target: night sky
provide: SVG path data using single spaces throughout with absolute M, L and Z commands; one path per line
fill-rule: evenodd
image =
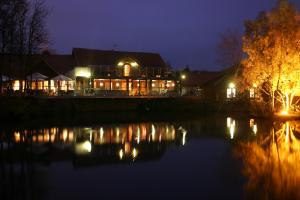
M 70 54 L 73 47 L 92 48 L 104 50 L 110 50 L 156 52 L 161 54 L 166 61 L 176 68 L 182 68 L 188 64 L 192 69 L 205 70 L 216 70 L 220 69 L 220 65 L 216 62 L 217 58 L 215 49 L 221 33 L 231 30 L 237 30 L 243 33 L 243 21 L 246 19 L 252 19 L 257 15 L 259 11 L 268 10 L 273 6 L 276 0 L 71 0 L 48 0 L 48 4 L 51 9 L 51 14 L 48 19 L 48 27 L 50 36 L 51 46 L 57 53 Z M 297 4 L 300 9 L 300 0 L 294 0 Z

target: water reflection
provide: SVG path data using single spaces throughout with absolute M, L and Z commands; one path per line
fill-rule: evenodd
M 10 148 L 15 148 L 19 145 L 24 144 L 31 144 L 35 150 L 31 153 L 36 154 L 48 152 L 54 149 L 62 151 L 67 151 L 74 155 L 75 155 L 75 160 L 74 164 L 78 164 L 82 163 L 77 161 L 85 157 L 86 159 L 91 158 L 94 160 L 103 160 L 111 162 L 116 161 L 114 162 L 129 160 L 133 161 L 138 160 L 138 156 L 146 160 L 148 155 L 152 154 L 151 157 L 156 153 L 159 157 L 169 145 L 176 144 L 185 145 L 186 141 L 187 130 L 180 126 L 170 123 L 140 123 L 136 124 L 126 124 L 106 125 L 90 127 L 63 128 L 57 127 L 28 130 L 17 130 L 13 131 L 12 138 L 5 138 L 15 144 Z M 76 159 L 78 156 L 80 159 Z
M 32 200 L 33 191 L 47 191 L 48 183 L 51 178 L 47 177 L 67 166 L 63 172 L 55 174 L 64 177 L 64 173 L 72 171 L 66 181 L 73 188 L 72 177 L 80 179 L 95 177 L 95 172 L 104 180 L 101 184 L 97 179 L 93 183 L 85 182 L 85 191 L 90 188 L 96 191 L 95 186 L 107 190 L 111 187 L 120 190 L 129 190 L 133 187 L 129 185 L 116 184 L 112 186 L 108 183 L 117 183 L 121 180 L 134 180 L 138 183 L 143 182 L 143 187 L 138 189 L 144 192 L 155 184 L 164 187 L 170 185 L 170 191 L 175 193 L 180 191 L 179 187 L 183 187 L 184 193 L 188 193 L 195 186 L 190 195 L 199 195 L 199 188 L 203 187 L 203 193 L 218 189 L 225 188 L 220 194 L 228 192 L 245 194 L 248 199 L 299 199 L 300 197 L 297 187 L 300 183 L 299 163 L 300 159 L 300 123 L 295 121 L 270 123 L 255 119 L 222 116 L 217 118 L 208 118 L 180 122 L 164 123 L 157 122 L 122 124 L 101 124 L 97 126 L 75 127 L 58 127 L 27 129 L 3 129 L 0 134 L 0 194 L 4 191 L 9 197 L 13 197 L 17 188 L 25 188 L 24 193 Z M 243 162 L 242 168 L 235 168 L 233 162 L 237 162 L 240 167 L 240 160 L 232 159 L 232 148 Z M 243 179 L 242 172 L 247 179 L 240 182 L 235 182 L 234 177 L 238 173 Z M 245 191 L 240 188 L 245 182 Z M 42 194 L 37 194 L 38 199 L 42 199 Z M 142 161 L 156 161 L 151 164 Z M 207 186 L 211 180 L 212 189 Z M 187 172 L 183 176 L 179 176 L 183 171 Z M 183 186 L 177 183 L 190 183 Z M 66 189 L 63 184 L 58 186 Z M 213 199 L 208 195 L 206 199 Z M 38 190 L 37 187 L 45 187 Z M 104 178 L 107 172 L 107 179 Z M 48 171 L 44 168 L 52 169 Z
M 299 191 L 300 180 L 300 122 L 294 121 L 289 122 L 275 122 L 272 129 L 261 134 L 253 141 L 245 141 L 241 142 L 236 149 L 236 153 L 242 158 L 244 164 L 243 173 L 248 179 L 246 186 L 247 198 L 252 199 L 300 199 L 300 189 Z M 255 135 L 257 132 L 257 126 L 254 121 L 250 121 L 250 125 Z
M 234 118 L 228 117 L 227 118 L 227 131 L 230 135 L 230 138 L 233 139 L 234 139 L 234 137 L 236 126 L 236 120 L 232 119 Z

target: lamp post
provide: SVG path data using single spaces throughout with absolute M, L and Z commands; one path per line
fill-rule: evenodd
M 182 84 L 185 79 L 186 81 L 186 75 L 185 74 L 181 74 L 180 77 L 180 96 L 182 96 Z

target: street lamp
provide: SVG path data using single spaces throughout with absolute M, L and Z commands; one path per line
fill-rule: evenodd
M 180 96 L 182 96 L 182 83 L 185 79 L 186 81 L 186 77 L 187 78 L 185 74 L 181 74 L 180 77 Z

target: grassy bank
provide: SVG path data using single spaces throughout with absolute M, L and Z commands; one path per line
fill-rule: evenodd
M 179 114 L 188 113 L 198 113 L 213 112 L 216 107 L 213 103 L 210 103 L 194 97 L 178 98 L 87 98 L 78 97 L 56 98 L 28 97 L 0 97 L 0 107 L 1 109 L 0 118 L 4 119 L 21 118 L 46 117 L 55 117 L 81 115 L 93 115 L 97 114 L 105 115 L 105 113 L 123 113 L 127 112 L 134 113 L 175 113 Z

